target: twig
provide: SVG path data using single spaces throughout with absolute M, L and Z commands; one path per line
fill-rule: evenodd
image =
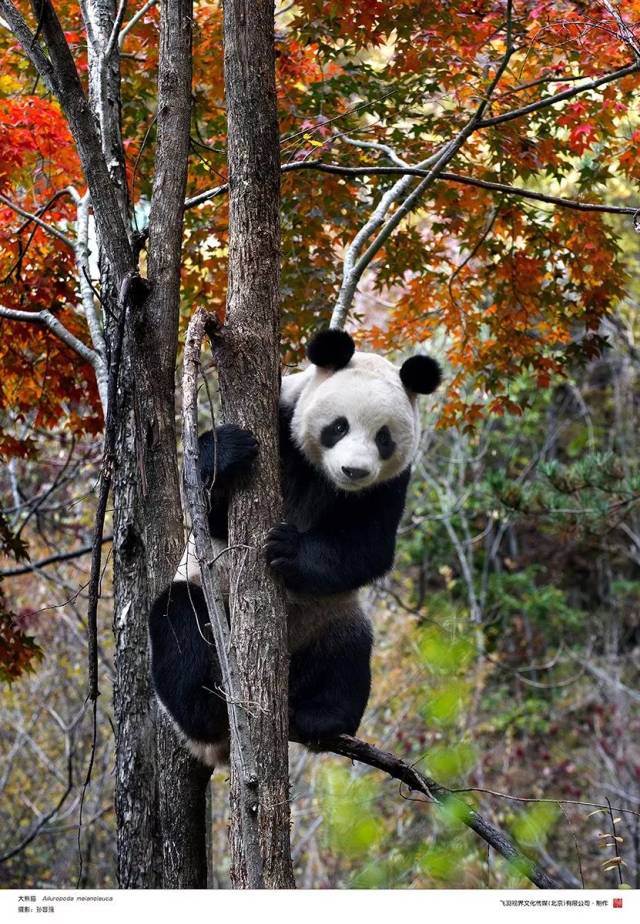
M 16 577 L 36 571 L 53 564 L 71 560 L 78 558 L 92 551 L 94 544 L 90 544 L 69 552 L 56 554 L 40 560 L 18 568 L 0 571 L 0 579 Z M 113 536 L 102 537 L 102 545 L 112 542 Z
M 547 803 L 559 805 L 573 805 L 596 808 L 606 810 L 608 806 L 604 804 L 585 801 L 560 798 L 548 798 L 526 797 L 515 796 L 510 794 L 485 788 L 477 787 L 454 788 L 450 791 L 457 794 L 462 793 L 473 792 L 482 793 L 509 800 L 526 803 Z M 613 811 L 630 814 L 640 818 L 640 812 L 629 809 L 625 809 L 617 807 L 613 807 Z
M 73 788 L 73 749 L 70 745 L 67 761 L 67 783 L 64 791 L 54 808 L 44 815 L 18 845 L 0 856 L 0 863 L 6 862 L 18 854 L 36 838 L 43 828 L 60 810 L 66 801 Z
M 612 839 L 615 852 L 615 856 L 617 861 L 616 866 L 620 885 L 623 885 L 622 864 L 622 858 L 619 851 L 618 842 L 618 838 L 613 810 L 609 800 L 607 797 L 608 811 L 612 828 L 612 834 L 611 839 Z

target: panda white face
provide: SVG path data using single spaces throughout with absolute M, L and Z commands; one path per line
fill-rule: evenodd
M 415 453 L 420 433 L 416 404 L 401 383 L 397 368 L 384 358 L 374 354 L 356 353 L 346 368 L 331 372 L 313 367 L 298 375 L 291 376 L 288 390 L 295 407 L 292 422 L 292 436 L 310 463 L 322 470 L 331 483 L 341 490 L 352 492 L 363 490 L 399 475 L 411 462 Z M 283 400 L 287 403 L 287 377 L 283 381 Z

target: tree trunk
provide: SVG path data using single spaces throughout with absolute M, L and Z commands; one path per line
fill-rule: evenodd
M 278 437 L 279 354 L 279 149 L 274 66 L 274 6 L 272 0 L 226 0 L 224 7 L 224 65 L 228 126 L 228 153 L 230 188 L 229 246 L 229 286 L 226 321 L 219 357 L 220 385 L 225 418 L 253 431 L 260 444 L 259 464 L 250 483 L 234 491 L 229 514 L 229 537 L 231 565 L 231 641 L 239 666 L 243 699 L 248 709 L 251 739 L 257 764 L 256 799 L 250 810 L 257 812 L 262 868 L 257 870 L 248 855 L 242 818 L 240 759 L 233 741 L 231 759 L 231 822 L 232 882 L 237 889 L 261 885 L 272 888 L 294 887 L 289 845 L 288 726 L 287 687 L 288 667 L 285 594 L 283 586 L 268 571 L 261 551 L 268 529 L 281 519 Z
M 116 679 L 114 700 L 117 734 L 116 806 L 118 823 L 118 876 L 121 887 L 206 888 L 206 853 L 204 833 L 204 793 L 209 774 L 183 749 L 165 716 L 157 716 L 155 740 L 153 730 L 155 706 L 150 683 L 147 644 L 148 610 L 153 599 L 172 579 L 184 545 L 176 451 L 175 406 L 175 367 L 177 355 L 182 227 L 188 159 L 191 100 L 191 54 L 192 0 L 161 0 L 161 16 L 156 163 L 149 225 L 148 277 L 152 289 L 141 311 L 128 318 L 120 408 L 119 467 L 114 486 L 114 544 L 116 583 Z

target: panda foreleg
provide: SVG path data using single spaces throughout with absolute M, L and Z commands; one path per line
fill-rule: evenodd
M 258 452 L 258 443 L 252 432 L 233 424 L 224 424 L 217 427 L 214 435 L 213 431 L 208 431 L 201 435 L 198 440 L 200 471 L 204 485 L 210 486 L 215 483 L 226 482 L 248 469 Z
M 213 431 L 207 431 L 199 437 L 199 467 L 203 484 L 210 490 L 208 523 L 210 533 L 215 539 L 226 540 L 228 533 L 227 527 L 229 496 L 229 490 L 234 480 L 248 470 L 258 452 L 258 444 L 252 432 L 232 424 L 224 424 L 216 428 L 215 437 Z
M 369 697 L 371 681 L 370 666 L 372 635 L 370 623 L 358 608 L 348 619 L 337 618 L 323 628 L 320 634 L 291 655 L 289 684 L 290 738 L 315 746 L 323 740 L 342 734 L 354 735 L 357 731 Z

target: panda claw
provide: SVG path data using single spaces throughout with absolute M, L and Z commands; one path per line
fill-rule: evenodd
M 290 559 L 278 558 L 271 561 L 270 565 L 274 570 L 278 570 L 290 564 Z
M 277 571 L 291 566 L 297 558 L 300 539 L 300 535 L 296 527 L 284 522 L 270 529 L 265 544 L 265 554 L 268 564 Z

